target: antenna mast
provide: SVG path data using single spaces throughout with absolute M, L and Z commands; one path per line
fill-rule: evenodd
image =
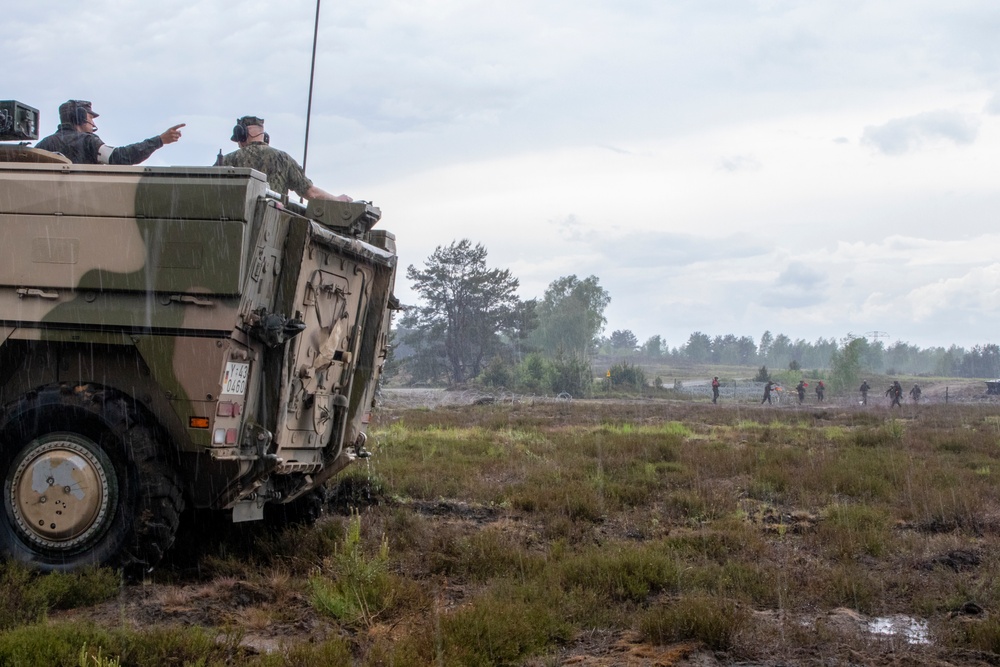
M 314 34 L 312 50 L 311 67 L 309 85 L 305 134 L 305 140 L 302 163 L 303 171 L 305 170 L 307 160 L 309 135 L 313 92 L 313 87 L 315 68 L 316 54 L 318 34 L 318 26 L 321 0 L 317 0 L 316 5 L 316 12 L 314 24 Z

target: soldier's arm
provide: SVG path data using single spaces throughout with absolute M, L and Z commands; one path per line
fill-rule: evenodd
M 166 144 L 176 142 L 181 136 L 180 128 L 185 124 L 179 124 L 168 129 L 160 135 L 130 145 L 118 147 L 111 147 L 106 144 L 102 145 L 98 153 L 99 162 L 116 165 L 134 165 L 143 162 L 156 150 Z
M 118 147 L 114 147 L 103 143 L 98 152 L 98 161 L 105 164 L 118 165 L 133 165 L 141 163 L 149 157 L 152 153 L 163 145 L 162 140 L 157 136 L 134 144 Z
M 347 202 L 353 201 L 352 198 L 344 194 L 336 196 L 312 184 L 306 191 L 305 193 L 300 193 L 305 198 L 310 200 L 314 199 L 333 200 Z

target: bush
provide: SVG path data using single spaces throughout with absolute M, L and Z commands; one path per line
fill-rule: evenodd
M 712 650 L 727 650 L 732 647 L 736 634 L 748 624 L 750 618 L 749 613 L 730 600 L 701 596 L 682 598 L 670 604 L 653 608 L 640 620 L 640 631 L 645 639 L 661 644 L 692 640 L 702 642 Z
M 8 561 L 0 565 L 0 588 L 4 593 L 0 598 L 0 631 L 22 624 L 41 621 L 50 609 L 68 609 L 96 604 L 112 598 L 120 592 L 121 578 L 116 571 L 105 568 L 87 568 L 75 573 L 65 573 L 55 572 L 44 574 L 33 572 L 16 562 Z
M 646 377 L 642 368 L 637 365 L 622 362 L 612 366 L 609 371 L 612 386 L 636 389 L 640 390 L 646 386 Z
M 586 359 L 580 357 L 560 355 L 551 362 L 551 391 L 557 394 L 565 392 L 575 397 L 584 397 L 590 394 L 592 379 L 590 364 Z
M 498 388 L 508 388 L 513 386 L 514 380 L 514 369 L 504 360 L 499 356 L 495 356 L 481 373 L 479 379 L 483 385 Z
M 539 392 L 547 390 L 551 382 L 547 379 L 550 372 L 549 367 L 544 358 L 538 353 L 530 354 L 522 361 L 517 370 L 519 385 L 529 392 Z
M 351 518 L 344 541 L 336 553 L 324 563 L 324 573 L 311 577 L 309 581 L 313 606 L 320 612 L 349 623 L 362 622 L 369 626 L 375 617 L 389 605 L 392 596 L 391 583 L 388 573 L 388 542 L 384 537 L 378 554 L 370 558 L 362 550 L 360 531 L 360 515 L 354 514 Z

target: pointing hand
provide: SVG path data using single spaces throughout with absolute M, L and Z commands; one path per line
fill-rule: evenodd
M 179 129 L 186 125 L 185 123 L 181 123 L 170 128 L 160 135 L 163 144 L 169 144 L 178 141 L 182 135 Z

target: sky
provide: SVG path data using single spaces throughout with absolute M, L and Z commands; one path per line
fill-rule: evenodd
M 306 173 L 321 188 L 372 202 L 383 211 L 379 226 L 396 234 L 400 265 L 395 292 L 404 303 L 417 303 L 404 269 L 422 266 L 435 249 L 466 237 L 486 247 L 488 267 L 512 270 L 522 299 L 541 298 L 548 285 L 564 275 L 595 276 L 611 297 L 604 334 L 627 328 L 642 342 L 657 334 L 671 347 L 684 345 L 691 333 L 761 337 L 765 330 L 809 341 L 867 335 L 924 347 L 993 343 L 1000 337 L 1000 114 L 1000 3 L 990 0 L 512 0 L 328 0 L 321 4 Z M 92 100 L 103 140 L 112 145 L 130 144 L 186 122 L 181 141 L 158 150 L 144 165 L 207 165 L 236 146 L 228 140 L 237 116 L 263 116 L 272 144 L 303 160 L 316 1 L 258 0 L 92 0 L 86 3 L 38 0 L 4 7 L 4 96 L 40 109 L 43 136 L 56 130 L 58 105 L 69 98 Z

